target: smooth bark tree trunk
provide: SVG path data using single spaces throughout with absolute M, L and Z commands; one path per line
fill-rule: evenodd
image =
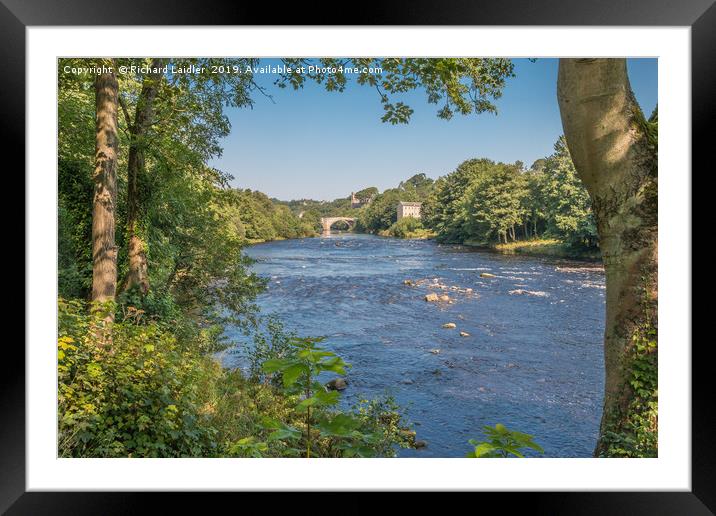
M 606 276 L 606 320 L 604 343 L 605 373 L 605 399 L 596 456 L 610 456 L 617 447 L 614 443 L 625 437 L 642 445 L 642 441 L 656 442 L 657 428 L 656 411 L 657 391 L 646 392 L 635 383 L 635 372 L 639 372 L 647 359 L 656 364 L 657 292 L 657 214 L 657 142 L 650 138 L 646 122 L 632 92 L 628 78 L 625 59 L 560 59 L 558 79 L 558 98 L 565 136 L 576 169 L 591 197 Z M 646 335 L 653 335 L 653 346 L 639 346 Z M 655 449 L 641 452 L 655 453 Z M 647 406 L 655 407 L 650 413 Z
M 154 59 L 151 64 L 151 71 L 144 78 L 140 95 L 137 104 L 133 123 L 128 119 L 130 138 L 128 153 L 128 170 L 127 197 L 128 207 L 127 218 L 128 270 L 122 285 L 122 291 L 137 287 L 143 295 L 147 294 L 149 287 L 148 269 L 145 242 L 138 232 L 138 223 L 140 215 L 140 197 L 139 184 L 145 169 L 145 151 L 147 131 L 151 127 L 155 101 L 162 74 L 159 70 L 163 65 L 163 59 Z
M 117 165 L 118 143 L 117 122 L 118 100 L 118 82 L 114 72 L 99 74 L 95 80 L 96 116 L 95 166 L 93 174 L 94 188 L 92 220 L 92 250 L 93 254 L 92 301 L 100 303 L 115 300 L 117 277 L 117 248 L 115 244 L 115 215 L 117 191 Z

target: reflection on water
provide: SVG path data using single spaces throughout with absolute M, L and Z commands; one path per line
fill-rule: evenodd
M 267 291 L 258 298 L 262 312 L 279 314 L 288 329 L 305 336 L 327 335 L 326 344 L 353 365 L 348 374 L 350 386 L 343 394 L 345 404 L 354 403 L 359 395 L 392 394 L 406 409 L 420 439 L 428 441 L 427 449 L 399 451 L 401 457 L 462 457 L 469 449 L 468 438 L 480 438 L 482 425 L 499 423 L 534 435 L 549 457 L 589 457 L 596 443 L 602 399 L 603 381 L 604 275 L 598 267 L 518 256 L 507 256 L 425 241 L 409 241 L 354 234 L 340 234 L 319 238 L 275 242 L 254 246 L 246 252 L 259 260 L 254 271 L 271 279 Z M 430 292 L 449 296 L 450 302 L 428 303 L 424 297 Z M 230 354 L 224 359 L 231 365 L 240 365 L 240 358 Z M 456 329 L 442 329 L 447 322 L 455 323 Z M 494 277 L 481 277 L 480 273 L 491 273 Z M 404 285 L 405 279 L 418 284 Z M 230 336 L 240 341 L 238 332 Z

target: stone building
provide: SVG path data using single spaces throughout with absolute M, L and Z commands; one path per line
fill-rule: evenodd
M 397 221 L 404 217 L 421 218 L 421 202 L 400 202 L 397 209 Z

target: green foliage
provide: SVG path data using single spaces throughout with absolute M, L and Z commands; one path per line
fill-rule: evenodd
M 91 206 L 93 195 L 93 185 L 88 165 L 78 161 L 60 161 L 58 169 L 58 279 L 59 295 L 65 297 L 86 298 L 91 290 L 92 272 L 91 242 Z
M 633 331 L 631 352 L 627 360 L 629 367 L 629 388 L 632 392 L 629 405 L 622 414 L 614 414 L 608 415 L 615 424 L 609 425 L 613 430 L 605 431 L 601 437 L 603 451 L 600 456 L 607 457 L 658 457 L 658 357 L 657 330 L 649 322 Z
M 252 342 L 244 345 L 244 354 L 247 359 L 250 379 L 263 383 L 270 383 L 272 379 L 274 385 L 279 386 L 278 376 L 265 373 L 263 366 L 264 362 L 274 359 L 282 359 L 287 357 L 293 349 L 290 343 L 296 336 L 292 333 L 285 331 L 282 323 L 276 316 L 269 316 L 264 319 L 263 329 L 254 329 Z
M 281 359 L 266 360 L 266 367 L 278 380 L 277 384 L 258 378 L 244 378 L 240 371 L 223 369 L 199 344 L 179 340 L 164 321 L 150 321 L 143 311 L 131 307 L 111 325 L 111 342 L 104 346 L 96 335 L 109 329 L 105 316 L 114 306 L 99 307 L 90 314 L 87 304 L 79 301 L 59 299 L 58 371 L 59 387 L 58 421 L 59 433 L 58 454 L 64 457 L 286 457 L 305 455 L 306 446 L 312 446 L 312 456 L 394 456 L 394 447 L 409 445 L 401 433 L 401 414 L 392 399 L 363 400 L 349 412 L 337 409 L 338 392 L 328 390 L 315 379 L 320 372 L 344 373 L 347 366 L 338 356 L 317 347 L 315 339 L 290 339 L 290 354 Z M 303 428 L 308 420 L 312 425 L 310 444 Z M 272 330 L 276 340 L 286 335 L 278 325 Z M 287 348 L 277 344 L 274 350 Z
M 397 238 L 425 238 L 429 236 L 429 232 L 423 227 L 421 220 L 411 217 L 404 217 L 389 227 L 385 232 L 380 233 Z
M 436 181 L 434 190 L 426 206 L 424 221 L 425 225 L 436 232 L 440 241 L 455 243 L 461 243 L 467 240 L 475 240 L 487 242 L 498 239 L 511 225 L 521 223 L 521 200 L 522 194 L 517 167 L 484 159 L 471 159 L 460 164 L 454 172 Z
M 201 328 L 202 332 L 226 321 L 228 316 L 242 324 L 250 324 L 256 310 L 253 299 L 266 283 L 248 271 L 251 262 L 240 253 L 246 242 L 242 220 L 228 216 L 238 211 L 242 199 L 234 198 L 226 188 L 229 176 L 206 165 L 207 161 L 222 152 L 219 143 L 229 132 L 230 127 L 224 106 L 243 107 L 251 104 L 250 94 L 257 89 L 250 74 L 165 74 L 160 83 L 148 132 L 132 143 L 142 149 L 144 166 L 138 181 L 139 218 L 137 232 L 145 243 L 149 274 L 150 295 L 144 296 L 136 292 L 124 292 L 116 299 L 121 307 L 136 307 L 155 320 L 194 321 L 181 327 Z M 58 111 L 59 151 L 59 291 L 62 296 L 87 299 L 91 284 L 91 248 L 92 175 L 94 156 L 94 103 L 93 76 L 60 73 Z M 127 149 L 133 136 L 130 129 L 145 78 L 139 67 L 148 64 L 150 59 L 116 59 L 117 66 L 137 67 L 128 73 L 118 75 L 120 93 L 118 187 L 116 210 L 119 284 L 127 272 L 126 222 L 127 214 Z M 177 66 L 227 64 L 227 60 L 199 59 L 176 59 L 171 64 Z M 59 66 L 88 66 L 88 59 L 62 59 Z M 252 60 L 229 60 L 228 65 L 251 65 Z M 280 213 L 273 222 L 278 225 L 285 213 Z M 275 234 L 292 232 L 281 227 Z
M 213 453 L 215 432 L 198 412 L 202 397 L 196 385 L 210 370 L 209 360 L 181 347 L 175 337 L 154 323 L 144 324 L 139 313 L 130 313 L 127 318 L 112 325 L 111 346 L 102 345 L 95 335 L 104 326 L 104 310 L 89 316 L 83 302 L 59 300 L 58 372 L 59 388 L 58 399 L 59 455 L 73 457 L 166 457 L 199 456 Z
M 370 448 L 370 452 L 373 456 L 382 457 L 395 457 L 395 447 L 408 448 L 413 447 L 414 433 L 406 422 L 406 416 L 403 408 L 398 405 L 393 397 L 389 396 L 370 399 L 362 399 L 352 407 L 352 414 L 360 423 L 359 427 L 362 432 L 372 436 Z
M 406 180 L 401 182 L 398 187 L 398 189 L 405 192 L 410 192 L 418 200 L 422 201 L 429 195 L 432 189 L 434 182 L 432 178 L 427 177 L 425 173 L 418 173 Z
M 572 244 L 590 247 L 595 246 L 598 240 L 596 225 L 591 207 L 591 200 L 577 173 L 568 150 L 564 135 L 554 144 L 555 152 L 545 160 L 542 171 L 541 194 L 545 202 L 545 215 L 548 234 Z
M 343 375 L 350 366 L 334 353 L 317 345 L 323 338 L 292 338 L 289 342 L 293 349 L 288 357 L 265 360 L 263 367 L 264 373 L 279 375 L 285 394 L 296 398 L 292 416 L 303 418 L 301 431 L 294 424 L 275 419 L 266 419 L 263 428 L 271 431 L 266 440 L 290 442 L 289 451 L 309 458 L 313 456 L 365 457 L 379 455 L 394 455 L 393 444 L 406 445 L 399 431 L 400 416 L 394 409 L 393 400 L 368 402 L 364 400 L 351 413 L 336 409 L 340 396 L 339 391 L 327 389 L 316 377 L 325 372 Z
M 464 162 L 453 172 L 437 180 L 423 207 L 423 224 L 437 235 L 439 241 L 451 243 L 477 243 L 485 245 L 545 237 L 555 238 L 571 246 L 590 248 L 597 245 L 597 233 L 588 193 L 578 177 L 563 137 L 555 144 L 554 155 L 536 161 L 529 170 L 525 170 L 521 161 L 514 164 L 497 163 L 487 159 L 472 159 Z
M 355 197 L 360 200 L 368 200 L 376 196 L 379 192 L 378 188 L 374 187 L 368 187 L 354 193 Z
M 310 338 L 302 339 L 294 338 L 289 342 L 294 348 L 292 353 L 286 358 L 269 359 L 262 364 L 263 371 L 269 374 L 276 373 L 281 375 L 283 386 L 289 394 L 302 394 L 303 398 L 296 406 L 296 412 L 305 414 L 305 433 L 304 438 L 306 450 L 306 457 L 310 457 L 313 437 L 311 431 L 312 418 L 311 413 L 312 408 L 319 410 L 334 405 L 338 402 L 339 393 L 335 391 L 328 391 L 316 378 L 321 372 L 328 371 L 343 375 L 347 366 L 340 357 L 317 346 L 323 339 L 319 338 Z M 334 425 L 332 421 L 322 421 L 325 431 L 334 433 L 341 429 L 348 428 L 349 422 L 342 419 L 339 426 Z M 280 428 L 276 431 L 282 436 L 284 429 Z M 273 433 L 270 437 L 278 439 L 277 433 Z
M 500 98 L 507 79 L 514 76 L 512 60 L 501 58 L 364 58 L 342 59 L 331 58 L 315 59 L 282 59 L 290 70 L 276 81 L 279 87 L 302 88 L 307 80 L 323 84 L 327 91 L 344 91 L 349 81 L 346 69 L 359 71 L 356 83 L 376 89 L 385 112 L 380 120 L 393 124 L 408 123 L 413 113 L 413 108 L 394 97 L 416 90 L 423 90 L 428 103 L 440 106 L 437 113 L 440 118 L 449 119 L 455 114 L 467 115 L 472 113 L 497 112 L 494 101 Z M 305 73 L 299 73 L 300 67 L 304 67 Z
M 356 230 L 371 233 L 388 232 L 384 234 L 394 235 L 392 228 L 397 222 L 397 209 L 400 202 L 426 202 L 433 188 L 434 181 L 422 173 L 413 176 L 405 181 L 401 182 L 397 188 L 388 189 L 381 193 L 374 196 L 371 203 L 361 208 L 357 216 Z M 401 231 L 400 225 L 393 228 Z M 416 226 L 415 230 L 421 229 Z M 399 237 L 406 238 L 406 236 Z
M 315 235 L 316 230 L 313 223 L 308 219 L 304 220 L 293 213 L 289 207 L 284 204 L 275 203 L 264 194 L 256 191 L 236 189 L 227 193 L 228 199 L 223 208 L 221 215 L 231 217 L 237 235 L 249 242 L 260 242 L 280 239 L 299 238 Z
M 291 212 L 301 223 L 303 230 L 306 234 L 301 236 L 312 236 L 322 231 L 322 226 L 320 220 L 323 217 L 336 217 L 340 216 L 351 217 L 356 217 L 359 212 L 359 208 L 352 208 L 350 196 L 329 201 L 319 201 L 307 199 L 284 201 L 272 200 L 275 204 L 288 207 Z M 369 192 L 378 191 L 373 187 L 369 187 L 356 194 L 358 198 L 370 198 Z M 366 197 L 360 197 L 365 194 Z
M 467 454 L 467 458 L 505 458 L 511 455 L 522 458 L 525 457 L 521 449 L 526 448 L 534 450 L 541 454 L 545 452 L 540 445 L 534 442 L 534 436 L 516 431 L 510 430 L 503 425 L 498 423 L 494 428 L 489 426 L 484 426 L 484 433 L 487 439 L 484 441 L 470 440 L 469 443 L 474 446 L 474 451 Z
M 523 200 L 526 194 L 524 177 L 517 166 L 499 163 L 495 164 L 490 163 L 489 173 L 477 174 L 472 180 L 463 199 L 463 206 L 465 223 L 463 227 L 471 239 L 490 242 L 499 241 L 507 241 L 508 233 L 512 230 L 514 235 L 514 227 L 522 224 L 525 214 L 523 207 Z
M 403 192 L 397 189 L 389 189 L 376 196 L 370 204 L 362 208 L 358 216 L 356 223 L 356 230 L 366 232 L 375 233 L 388 228 L 397 221 L 397 207 L 400 201 L 414 200 L 411 195 L 407 195 Z

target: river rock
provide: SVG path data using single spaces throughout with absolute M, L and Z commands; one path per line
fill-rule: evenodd
M 460 331 L 460 336 L 463 337 L 469 337 L 470 335 L 469 333 L 464 331 Z
M 427 447 L 427 442 L 423 440 L 416 440 L 413 445 L 414 447 L 414 448 L 418 449 Z
M 442 325 L 442 328 L 447 329 L 452 329 L 456 328 L 456 324 L 451 322 L 450 323 L 446 323 Z
M 438 296 L 436 293 L 430 293 L 425 296 L 425 301 L 430 302 L 437 302 L 439 301 L 439 297 Z
M 342 390 L 346 389 L 348 383 L 345 379 L 341 378 L 337 378 L 332 380 L 325 384 L 327 389 L 332 390 L 342 391 Z
M 484 272 L 480 274 L 480 277 L 487 278 L 494 278 L 495 276 L 495 275 L 490 273 Z
M 432 349 L 431 348 L 430 353 L 435 354 L 439 354 L 440 352 L 440 350 L 438 349 Z
M 413 286 L 414 284 L 414 282 L 412 280 L 408 279 L 406 280 L 404 280 L 403 284 L 409 286 Z
M 444 295 L 439 296 L 439 300 L 443 302 L 448 302 L 450 301 L 450 297 L 448 295 L 442 294 Z

